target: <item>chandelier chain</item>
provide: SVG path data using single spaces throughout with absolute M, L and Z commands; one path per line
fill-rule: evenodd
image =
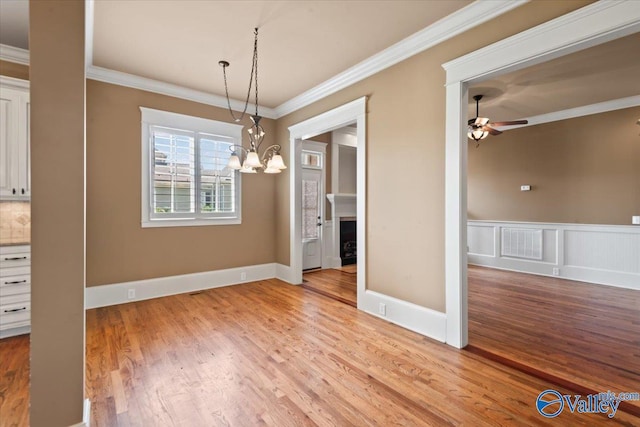
M 255 77 L 255 101 L 256 115 L 258 115 L 258 87 L 257 64 L 257 52 L 258 32 L 258 28 L 255 28 L 254 33 L 255 36 L 254 41 L 254 51 L 249 83 L 244 107 L 240 116 L 236 117 L 231 106 L 229 97 L 226 70 L 228 64 L 223 66 L 223 74 L 225 90 L 225 93 L 229 110 L 235 122 L 240 122 L 244 117 L 247 111 L 254 79 Z

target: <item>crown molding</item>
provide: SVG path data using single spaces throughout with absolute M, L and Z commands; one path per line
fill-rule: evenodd
M 382 51 L 370 57 L 341 73 L 311 89 L 283 103 L 275 108 L 277 117 L 282 117 L 356 83 L 425 50 L 522 5 L 528 2 L 528 0 L 494 0 L 490 1 L 477 1 L 451 14 Z
M 502 131 L 509 130 L 563 120 L 603 113 L 611 111 L 640 106 L 640 95 L 592 104 L 554 112 L 533 116 L 526 119 L 530 122 L 525 125 L 516 125 L 505 127 L 496 128 Z
M 640 2 L 633 0 L 605 0 L 599 1 L 507 38 L 448 62 L 442 65 L 447 75 L 446 85 L 462 81 L 468 82 L 486 79 L 501 72 L 505 66 L 510 65 L 510 72 L 519 69 L 513 64 L 518 64 L 532 57 L 538 57 L 537 62 L 529 60 L 520 68 L 559 57 L 627 35 L 640 31 Z M 553 55 L 545 54 L 547 52 L 553 52 Z M 522 49 L 525 44 L 529 49 Z
M 29 65 L 29 51 L 24 49 L 2 44 L 0 44 L 0 60 L 11 62 L 23 65 Z
M 147 91 L 183 99 L 217 107 L 227 109 L 228 105 L 225 97 L 204 92 L 156 80 L 117 71 L 95 66 L 87 67 L 86 74 L 86 78 L 89 79 Z M 274 119 L 278 117 L 273 109 L 259 106 L 261 114 L 264 118 Z M 231 99 L 231 108 L 237 111 L 242 111 L 244 108 L 244 102 Z

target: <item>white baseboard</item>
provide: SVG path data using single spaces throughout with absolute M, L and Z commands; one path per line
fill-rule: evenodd
M 0 339 L 3 339 L 9 337 L 26 334 L 30 333 L 30 325 L 26 325 L 28 326 L 23 326 L 15 328 L 0 330 Z
M 327 266 L 326 268 L 338 268 L 342 266 L 342 261 L 340 257 L 325 257 L 325 261 Z
M 88 309 L 160 297 L 196 291 L 267 279 L 276 277 L 277 263 L 242 267 L 213 271 L 166 277 L 99 286 L 87 287 L 85 294 L 85 308 Z M 131 288 L 135 294 L 135 298 L 128 298 L 128 292 Z
M 90 427 L 90 415 L 91 403 L 89 399 L 85 399 L 83 403 L 83 421 L 79 423 L 75 424 L 69 427 Z
M 358 308 L 374 316 L 378 317 L 405 328 L 439 341 L 445 343 L 446 335 L 446 314 L 392 297 L 372 291 L 366 290 L 363 295 L 358 298 Z M 380 314 L 380 304 L 385 304 L 386 315 Z
M 301 283 L 295 283 L 294 276 L 291 268 L 292 267 L 277 263 L 276 265 L 276 271 L 275 278 L 286 282 L 290 284 L 294 284 L 297 285 Z

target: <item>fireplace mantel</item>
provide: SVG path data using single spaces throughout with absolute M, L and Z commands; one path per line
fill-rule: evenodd
M 341 217 L 356 217 L 357 213 L 356 207 L 357 203 L 357 198 L 356 194 L 346 194 L 327 194 L 327 198 L 330 202 L 332 207 L 332 218 L 335 220 Z

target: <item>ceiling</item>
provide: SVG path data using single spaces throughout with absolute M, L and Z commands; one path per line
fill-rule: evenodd
M 215 94 L 224 94 L 222 70 L 218 63 L 222 58 L 232 64 L 227 71 L 230 96 L 244 101 L 246 96 L 252 57 L 254 27 L 259 27 L 259 69 L 260 105 L 275 107 L 313 87 L 472 2 L 468 0 L 442 1 L 191 1 L 135 1 L 96 1 L 94 15 L 94 65 L 175 84 L 185 87 Z
M 526 118 L 617 99 L 640 95 L 640 32 L 546 62 L 500 76 L 493 79 L 472 85 L 469 89 L 469 118 L 475 117 L 475 101 L 471 98 L 477 94 L 482 94 L 483 98 L 480 102 L 480 116 L 490 118 L 493 122 Z
M 93 61 L 95 65 L 218 95 L 224 95 L 222 71 L 217 62 L 223 58 L 231 63 L 228 73 L 230 97 L 242 100 L 246 98 L 253 46 L 253 27 L 259 26 L 259 69 L 260 105 L 276 107 L 469 4 L 471 0 L 451 1 L 398 0 L 384 1 L 306 1 L 96 0 L 94 4 L 94 28 Z M 640 55 L 635 54 L 640 46 L 640 34 L 636 34 L 470 86 L 469 118 L 476 116 L 472 95 L 483 94 L 480 115 L 496 121 L 513 120 L 640 94 Z M 28 49 L 28 0 L 0 0 L 0 43 Z

